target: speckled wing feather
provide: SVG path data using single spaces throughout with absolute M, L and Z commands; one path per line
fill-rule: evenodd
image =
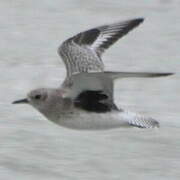
M 136 27 L 141 23 L 143 22 L 143 18 L 136 18 L 138 19 L 134 19 L 116 23 L 97 27 L 80 33 L 73 37 L 67 40 L 58 48 L 58 52 L 62 58 L 66 66 L 67 70 L 67 76 L 72 76 L 70 75 L 78 73 L 83 72 L 100 72 L 104 71 L 104 65 L 101 59 L 101 56 L 103 52 L 113 44 L 120 38 L 127 34 L 130 31 Z

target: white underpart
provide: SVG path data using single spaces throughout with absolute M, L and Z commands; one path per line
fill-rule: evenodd
M 153 119 L 145 117 L 139 114 L 127 111 L 120 112 L 96 113 L 82 112 L 82 111 L 76 114 L 71 114 L 65 115 L 62 117 L 58 119 L 51 120 L 55 123 L 64 127 L 81 130 L 103 130 L 115 128 L 121 128 L 135 127 L 150 128 L 159 127 L 159 123 Z

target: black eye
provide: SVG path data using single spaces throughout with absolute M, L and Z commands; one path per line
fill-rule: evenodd
M 35 95 L 34 98 L 34 99 L 39 100 L 41 97 L 41 95 L 37 94 L 39 95 Z

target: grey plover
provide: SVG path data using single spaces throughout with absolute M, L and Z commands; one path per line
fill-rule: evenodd
M 136 113 L 127 111 L 117 107 L 114 102 L 114 79 L 120 78 L 139 77 L 157 77 L 170 75 L 173 73 L 133 72 L 108 72 L 104 70 L 104 65 L 102 59 L 101 59 L 103 52 L 123 36 L 143 22 L 143 18 L 134 19 L 101 26 L 82 32 L 68 39 L 58 48 L 58 52 L 65 64 L 67 71 L 67 75 L 60 88 L 41 88 L 33 90 L 29 93 L 26 98 L 13 102 L 13 104 L 26 103 L 31 105 L 44 115 L 48 119 L 62 126 L 74 129 L 85 129 L 89 130 L 94 129 L 107 129 L 123 127 L 134 127 L 148 128 L 159 127 L 159 123 L 152 118 L 143 116 L 143 115 Z

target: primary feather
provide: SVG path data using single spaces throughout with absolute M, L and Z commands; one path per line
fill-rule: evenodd
M 69 77 L 74 74 L 76 73 L 85 72 L 100 72 L 104 71 L 104 65 L 101 59 L 101 57 L 102 53 L 119 39 L 125 35 L 130 31 L 136 27 L 141 23 L 143 22 L 143 18 L 136 18 L 138 19 L 134 19 L 107 25 L 97 27 L 80 33 L 67 40 L 59 47 L 58 52 L 62 58 L 66 66 L 67 72 L 67 76 Z

